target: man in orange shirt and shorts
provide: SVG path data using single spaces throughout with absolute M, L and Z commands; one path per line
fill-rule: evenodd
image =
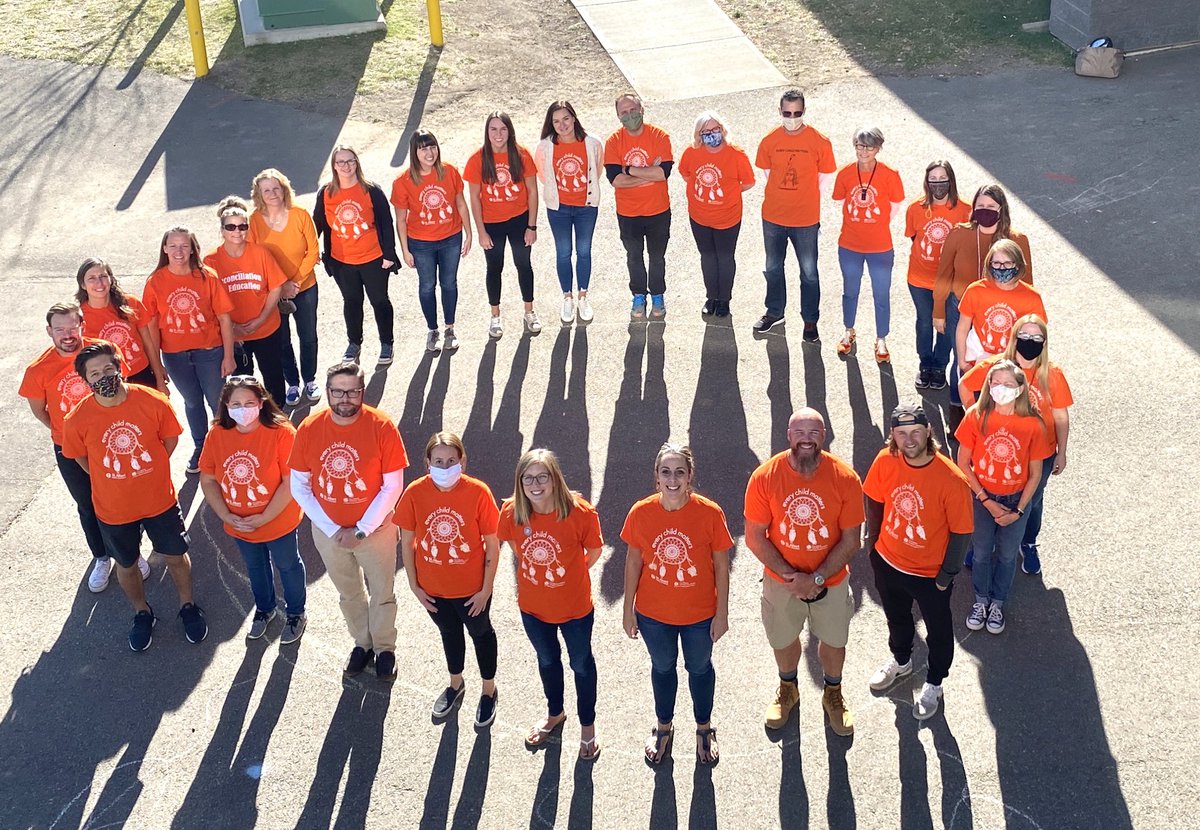
M 843 700 L 841 682 L 849 624 L 854 608 L 847 581 L 849 561 L 860 548 L 864 516 L 861 481 L 851 467 L 824 449 L 827 431 L 821 414 L 805 407 L 790 416 L 787 435 L 790 448 L 771 457 L 751 474 L 745 497 L 745 538 L 747 546 L 764 565 L 762 620 L 779 669 L 780 681 L 775 700 L 766 709 L 766 726 L 775 730 L 784 726 L 798 700 L 798 667 L 801 654 L 800 634 L 806 625 L 819 642 L 818 654 L 824 675 L 823 706 L 833 732 L 844 737 L 853 734 L 853 716 Z

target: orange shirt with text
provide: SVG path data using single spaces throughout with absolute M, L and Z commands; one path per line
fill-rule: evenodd
M 674 161 L 668 132 L 649 124 L 644 124 L 639 136 L 633 136 L 623 127 L 611 134 L 605 143 L 603 164 L 610 165 L 648 167 L 658 162 Z M 622 216 L 633 217 L 655 216 L 669 210 L 670 202 L 667 181 L 651 182 L 635 187 L 625 188 L 614 188 L 617 214 Z
M 1006 349 L 1012 329 L 1017 319 L 1031 313 L 1037 313 L 1043 320 L 1048 320 L 1040 292 L 1031 285 L 1020 281 L 1015 282 L 1010 290 L 998 287 L 991 279 L 983 279 L 970 284 L 961 297 L 959 308 L 960 317 L 970 317 L 972 327 L 979 338 L 985 352 L 991 355 L 998 355 Z
M 210 267 L 203 266 L 203 275 L 199 272 L 181 276 L 173 273 L 165 266 L 150 274 L 143 293 L 143 302 L 148 314 L 158 320 L 161 350 L 167 354 L 222 346 L 222 341 L 218 314 L 232 314 L 233 305 L 220 279 Z
M 261 424 L 249 433 L 242 433 L 236 428 L 212 427 L 207 435 L 199 462 L 200 470 L 218 481 L 226 506 L 236 516 L 242 517 L 262 514 L 280 487 L 289 487 L 290 470 L 288 460 L 294 443 L 296 431 L 289 421 L 275 427 L 268 427 Z M 293 499 L 276 517 L 250 533 L 243 533 L 226 523 L 224 529 L 231 536 L 250 542 L 260 543 L 275 540 L 295 530 L 302 519 L 302 509 Z
M 1032 369 L 1025 372 L 1030 396 L 1044 424 L 1050 452 L 1046 456 L 1058 451 L 1057 434 L 1053 414 L 1053 409 L 1065 409 L 1073 404 L 1073 396 L 1064 374 L 1056 364 L 1051 363 L 1047 371 L 1048 390 L 1042 390 Z M 1002 356 L 992 356 L 982 360 L 963 375 L 961 381 L 964 386 L 978 396 L 986 380 L 987 372 Z
M 457 203 L 459 196 L 463 194 L 463 182 L 457 169 L 451 165 L 443 164 L 443 177 L 439 180 L 435 172 L 423 177 L 420 184 L 414 183 L 410 175 L 410 168 L 405 168 L 393 181 L 390 200 L 399 215 L 401 211 L 407 211 L 405 218 L 405 227 L 408 238 L 432 242 L 443 240 L 460 232 L 463 226 L 463 219 Z
M 859 171 L 857 163 L 846 165 L 835 178 L 832 199 L 842 202 L 843 221 L 838 244 L 841 248 L 860 253 L 882 253 L 893 249 L 890 225 L 893 204 L 902 202 L 905 197 L 902 181 L 897 171 L 878 161 L 872 172 Z
M 79 402 L 92 394 L 91 388 L 74 369 L 75 354 L 64 356 L 51 346 L 26 368 L 19 389 L 19 395 L 27 399 L 46 401 L 52 440 L 54 444 L 61 446 L 63 442 L 63 423 L 65 418 Z M 84 336 L 82 340 L 84 346 L 103 341 Z M 122 361 L 122 377 L 131 374 Z
M 805 126 L 799 134 L 791 135 L 781 125 L 763 138 L 757 150 L 755 166 L 769 172 L 764 194 L 761 215 L 764 220 L 786 227 L 804 227 L 819 224 L 821 211 L 819 181 L 819 174 L 831 174 L 837 171 L 832 146 L 828 138 L 811 126 Z
M 1034 416 L 1005 415 L 993 410 L 988 416 L 985 434 L 977 406 L 972 406 L 954 433 L 961 446 L 969 450 L 972 469 L 980 483 L 987 491 L 996 495 L 1004 495 L 1021 492 L 1029 479 L 1029 461 L 1044 459 L 1051 453 L 1042 420 Z
M 923 197 L 911 203 L 906 212 L 904 236 L 912 240 L 907 277 L 909 284 L 919 288 L 934 289 L 938 266 L 945 241 L 955 225 L 970 220 L 971 205 L 960 200 L 956 206 L 933 204 L 926 206 L 922 204 Z
M 581 207 L 586 205 L 588 185 L 588 166 L 586 143 L 577 139 L 565 144 L 561 139 L 553 145 L 553 169 L 560 205 Z
M 481 219 L 485 223 L 500 223 L 529 211 L 529 197 L 528 180 L 536 176 L 536 168 L 532 157 L 525 148 L 518 146 L 522 169 L 520 179 L 513 179 L 507 152 L 493 154 L 496 182 L 487 182 L 483 180 L 482 163 L 483 149 L 477 150 L 469 159 L 462 173 L 463 180 L 480 186 Z M 530 224 L 536 224 L 531 218 Z
M 319 261 L 321 252 L 313 219 L 309 211 L 294 205 L 288 212 L 288 221 L 282 230 L 277 231 L 269 226 L 262 212 L 256 211 L 250 215 L 248 240 L 263 246 L 269 251 L 287 278 L 295 282 L 301 292 L 316 284 L 315 264 Z
M 363 185 L 357 183 L 354 187 L 331 193 L 328 186 L 324 193 L 324 208 L 330 232 L 330 253 L 335 260 L 350 265 L 359 265 L 381 258 L 383 254 L 375 224 L 374 208 L 369 193 Z
M 111 302 L 102 308 L 91 307 L 86 303 L 82 304 L 84 336 L 112 343 L 119 349 L 128 372 L 128 376 L 136 374 L 149 366 L 149 359 L 146 353 L 139 328 L 148 324 L 150 318 L 140 300 L 127 294 L 126 304 L 132 312 L 127 319 L 122 319 Z
M 428 475 L 419 478 L 406 488 L 394 513 L 393 521 L 400 528 L 414 533 L 415 566 L 418 585 L 429 595 L 445 598 L 467 598 L 481 590 L 484 582 L 485 563 L 484 537 L 497 533 L 499 510 L 491 490 L 484 482 L 464 474 L 450 491 L 440 491 Z
M 754 171 L 745 152 L 736 146 L 725 143 L 714 153 L 705 148 L 687 147 L 681 156 L 678 171 L 687 184 L 687 192 L 689 215 L 697 224 L 714 229 L 727 229 L 741 222 L 743 211 L 743 185 L 754 184 Z
M 232 257 L 223 247 L 219 247 L 203 259 L 204 263 L 217 272 L 233 305 L 232 321 L 237 324 L 243 324 L 257 318 L 264 309 L 269 293 L 288 280 L 271 253 L 263 246 L 247 242 L 243 254 L 237 258 Z M 275 332 L 281 326 L 280 314 L 276 306 L 272 306 L 266 320 L 258 327 L 240 339 L 251 341 L 261 339 Z

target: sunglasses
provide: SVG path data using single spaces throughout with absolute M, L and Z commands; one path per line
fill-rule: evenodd
M 237 224 L 231 223 L 222 224 L 222 228 L 226 231 L 232 232 L 239 231 L 244 232 L 248 230 L 249 226 L 247 223 L 239 223 Z

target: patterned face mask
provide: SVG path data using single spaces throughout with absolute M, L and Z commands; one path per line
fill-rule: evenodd
M 104 375 L 89 386 L 93 392 L 100 397 L 111 398 L 116 396 L 120 387 L 121 381 L 120 374 Z

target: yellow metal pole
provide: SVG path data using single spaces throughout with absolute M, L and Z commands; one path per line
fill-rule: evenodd
M 189 34 L 195 67 L 196 78 L 201 78 L 208 74 L 209 68 L 200 9 L 199 0 L 185 0 L 185 5 Z
M 441 15 L 440 0 L 426 0 L 427 4 L 430 34 L 430 40 L 432 45 L 439 48 L 444 46 L 444 39 Z

